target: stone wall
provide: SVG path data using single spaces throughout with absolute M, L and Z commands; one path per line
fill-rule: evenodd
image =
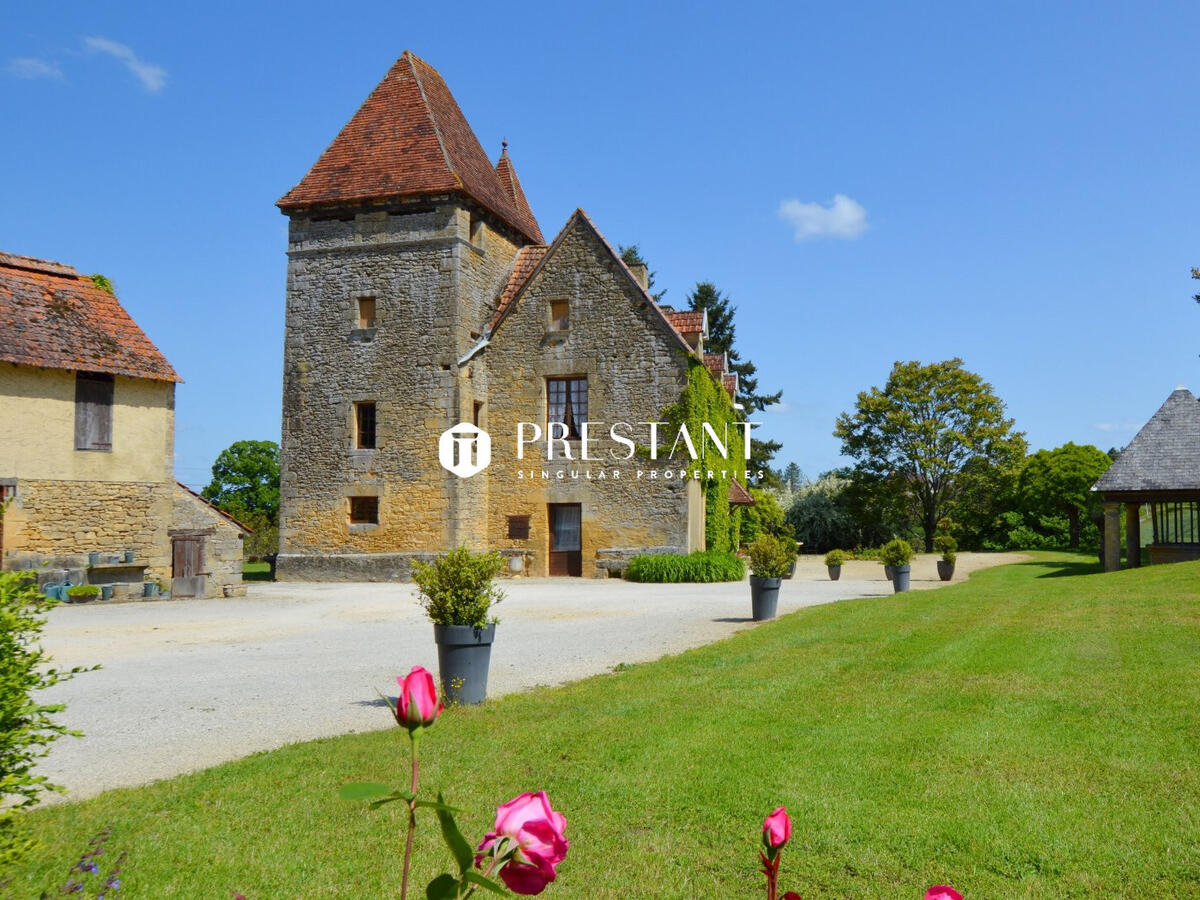
M 167 532 L 172 519 L 172 484 L 18 479 L 14 501 L 5 514 L 4 543 L 4 568 L 38 567 L 44 562 L 57 569 L 81 569 L 87 566 L 88 554 L 116 555 L 133 550 L 135 564 L 147 566 L 146 575 L 156 580 L 170 579 L 170 547 Z
M 640 457 L 616 460 L 629 451 L 608 437 L 613 422 L 639 423 L 658 420 L 664 407 L 678 400 L 687 378 L 687 349 L 661 318 L 584 217 L 577 215 L 524 291 L 519 302 L 497 330 L 482 357 L 489 373 L 489 429 L 493 435 L 493 462 L 486 475 L 489 502 L 487 547 L 525 551 L 529 575 L 548 575 L 549 503 L 581 504 L 583 575 L 603 576 L 640 552 L 687 552 L 700 548 L 688 523 L 702 514 L 698 488 L 677 473 L 688 465 Z M 546 428 L 548 376 L 587 376 L 588 420 L 600 430 L 589 446 L 590 461 L 582 461 L 580 441 L 570 442 L 575 461 L 546 461 L 546 441 L 526 446 L 524 460 L 518 459 L 515 438 L 519 422 L 535 422 Z M 549 332 L 550 302 L 569 302 L 569 332 Z M 508 539 L 508 516 L 530 516 L 529 540 Z
M 243 560 L 243 529 L 211 505 L 182 486 L 176 485 L 173 501 L 173 513 L 170 535 L 187 534 L 200 534 L 204 540 L 204 559 L 206 572 L 205 597 L 234 596 L 245 596 L 246 592 L 242 574 Z
M 471 519 L 487 502 L 478 485 L 464 485 L 437 463 L 437 436 L 449 426 L 471 416 L 473 396 L 461 389 L 456 363 L 479 339 L 487 305 L 497 295 L 518 247 L 496 222 L 476 216 L 476 229 L 472 231 L 472 210 L 458 202 L 443 200 L 320 220 L 296 215 L 290 225 L 285 348 L 279 578 L 311 578 L 326 568 L 332 577 L 343 577 L 336 557 L 346 557 L 351 572 L 360 570 L 354 560 L 364 554 L 420 554 L 480 538 L 482 531 Z M 355 449 L 354 403 L 376 402 L 377 450 Z M 379 500 L 378 525 L 349 523 L 349 497 L 372 496 Z M 376 328 L 356 328 L 357 299 L 366 296 L 376 299 Z M 381 557 L 378 578 L 389 578 L 393 568 Z

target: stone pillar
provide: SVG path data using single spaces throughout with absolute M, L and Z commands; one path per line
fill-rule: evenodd
M 1104 512 L 1103 544 L 1104 548 L 1104 571 L 1116 571 L 1120 569 L 1120 503 L 1104 503 Z
M 1134 503 L 1127 503 L 1125 507 L 1126 515 L 1126 532 L 1127 564 L 1128 568 L 1140 567 L 1141 563 L 1140 554 L 1140 504 Z

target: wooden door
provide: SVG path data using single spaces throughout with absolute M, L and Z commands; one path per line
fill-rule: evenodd
M 549 512 L 549 575 L 554 576 L 582 576 L 582 561 L 581 504 L 550 504 L 548 508 Z
M 172 597 L 203 597 L 205 592 L 204 547 L 204 538 L 199 536 L 177 536 L 172 539 Z

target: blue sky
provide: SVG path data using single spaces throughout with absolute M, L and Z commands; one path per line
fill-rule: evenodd
M 112 277 L 122 301 L 185 378 L 177 403 L 177 472 L 182 481 L 201 486 L 218 451 L 239 438 L 279 439 L 286 228 L 273 202 L 298 180 L 406 47 L 439 69 L 493 159 L 504 137 L 543 231 L 552 236 L 578 205 L 614 243 L 637 243 L 678 306 L 698 280 L 712 280 L 738 303 L 738 345 L 760 368 L 762 387 L 784 390 L 784 404 L 760 416 L 763 433 L 786 443 L 780 461 L 795 460 L 810 476 L 840 463 L 832 423 L 861 390 L 884 382 L 893 360 L 961 358 L 994 386 L 1034 449 L 1074 442 L 1122 446 L 1178 384 L 1200 389 L 1200 313 L 1188 271 L 1200 262 L 1200 121 L 1195 61 L 1200 9 L 1195 3 L 689 4 L 360 4 L 206 5 L 63 3 L 9 8 L 0 37 L 0 163 L 7 175 L 0 205 L 0 249 L 59 260 Z

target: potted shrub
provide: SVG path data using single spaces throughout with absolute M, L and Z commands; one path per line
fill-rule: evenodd
M 839 580 L 842 566 L 847 558 L 847 554 L 843 551 L 839 549 L 833 549 L 826 554 L 824 563 L 827 567 L 830 580 L 835 581 Z
M 880 559 L 885 565 L 891 567 L 894 592 L 903 592 L 909 590 L 911 568 L 910 564 L 915 552 L 908 542 L 897 538 L 884 545 L 880 552 Z
M 491 648 L 498 620 L 490 612 L 491 605 L 501 601 L 504 595 L 494 581 L 505 564 L 500 553 L 475 553 L 464 547 L 460 547 L 428 563 L 414 562 L 412 577 L 418 588 L 420 602 L 433 625 L 443 694 L 451 703 L 478 704 L 485 700 Z
M 99 586 L 93 585 L 74 585 L 65 588 L 65 597 L 67 602 L 76 603 L 82 603 L 94 600 L 101 594 L 101 590 Z
M 770 535 L 762 535 L 747 547 L 751 573 L 750 581 L 753 619 L 759 621 L 770 619 L 776 615 L 779 590 L 782 578 L 795 561 L 794 542 L 777 538 Z
M 937 563 L 939 578 L 944 582 L 952 580 L 955 568 L 957 544 L 956 540 L 950 535 L 942 534 L 934 537 L 934 549 L 941 553 L 941 558 Z

